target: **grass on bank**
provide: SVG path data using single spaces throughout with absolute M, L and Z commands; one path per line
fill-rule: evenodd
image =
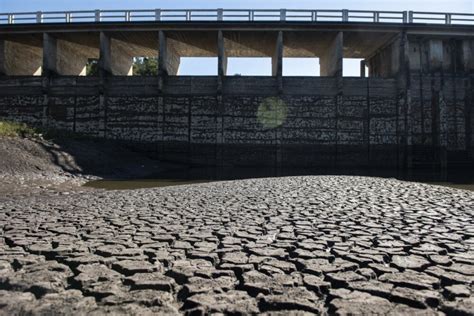
M 30 126 L 25 123 L 14 122 L 10 121 L 0 120 L 0 137 L 11 137 L 32 138 L 36 138 L 49 140 L 60 139 L 89 139 L 92 137 L 79 133 L 75 133 L 67 130 L 51 129 Z
M 0 121 L 0 136 L 7 137 L 34 137 L 39 136 L 40 132 L 36 129 L 31 127 L 24 123 L 11 122 L 7 121 Z

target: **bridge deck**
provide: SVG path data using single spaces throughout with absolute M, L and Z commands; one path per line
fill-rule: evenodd
M 341 9 L 337 10 L 313 10 L 291 9 L 220 9 L 156 9 L 134 10 L 104 10 L 32 12 L 0 13 L 0 24 L 45 23 L 68 23 L 91 22 L 118 22 L 159 21 L 183 21 L 187 22 L 194 21 L 241 21 L 248 22 L 263 21 L 304 22 L 360 22 L 383 23 L 412 23 L 451 24 L 469 24 L 474 25 L 474 14 L 466 13 L 403 11 L 382 11 Z

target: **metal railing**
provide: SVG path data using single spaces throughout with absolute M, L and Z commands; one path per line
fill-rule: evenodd
M 294 22 L 358 22 L 381 23 L 417 23 L 469 25 L 474 25 L 474 13 L 452 13 L 405 11 L 378 11 L 356 10 L 314 10 L 274 9 L 270 10 L 262 9 L 251 10 L 239 9 L 151 9 L 149 10 L 101 10 L 79 11 L 62 11 L 7 13 L 0 13 L 0 24 L 22 24 L 100 22 L 121 22 L 160 21 L 192 22 L 201 21 L 223 21 L 258 22 L 271 21 Z

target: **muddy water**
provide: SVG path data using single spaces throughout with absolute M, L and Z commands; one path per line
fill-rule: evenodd
M 145 179 L 118 179 L 98 180 L 89 182 L 84 186 L 112 190 L 118 190 L 173 186 L 178 185 L 202 183 L 225 180 L 231 180 L 251 178 L 282 176 L 313 175 L 346 175 L 373 176 L 390 178 L 394 178 L 407 181 L 412 181 L 444 186 L 454 188 L 474 191 L 474 171 L 470 170 L 452 170 L 442 174 L 436 171 L 430 170 L 421 170 L 403 173 L 392 170 L 349 169 L 345 170 L 315 169 L 302 169 L 280 170 L 257 168 L 238 168 L 222 169 L 218 170 L 214 168 L 183 168 L 179 169 L 175 169 L 153 175 Z
M 459 184 L 446 182 L 430 183 L 428 181 L 428 184 L 437 185 L 453 188 L 466 190 L 473 191 L 474 191 L 474 184 Z
M 128 180 L 97 180 L 86 183 L 84 186 L 89 187 L 105 189 L 110 190 L 116 190 L 139 189 L 144 188 L 163 187 L 179 185 L 200 183 L 209 182 L 213 180 L 197 180 L 175 179 L 130 179 Z

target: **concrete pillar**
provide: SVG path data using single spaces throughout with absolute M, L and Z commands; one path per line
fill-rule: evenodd
M 272 58 L 272 76 L 282 77 L 283 59 L 283 32 L 279 31 L 277 36 L 274 54 Z
M 398 158 L 398 164 L 399 168 L 412 168 L 413 162 L 412 133 L 413 135 L 413 110 L 411 101 L 410 72 L 411 67 L 410 64 L 410 55 L 413 51 L 405 31 L 402 31 L 399 35 L 397 40 L 392 45 L 397 53 L 397 57 L 398 61 L 396 63 L 398 66 L 396 74 L 397 90 L 397 124 L 396 128 L 398 149 L 397 148 Z
M 474 70 L 474 40 L 469 40 L 467 39 L 462 41 L 461 61 L 462 61 L 463 68 L 466 73 L 472 73 Z
M 360 63 L 360 77 L 364 78 L 365 76 L 366 78 L 366 62 L 365 60 L 361 60 Z
M 57 39 L 52 35 L 48 33 L 43 33 L 43 61 L 42 72 L 43 76 L 50 76 L 58 74 L 57 67 Z
M 133 73 L 133 56 L 127 49 L 127 43 L 121 41 L 112 37 L 111 35 L 101 31 L 100 36 L 100 54 L 99 65 L 100 69 L 103 74 L 122 76 L 131 76 Z
M 227 70 L 228 58 L 225 49 L 225 45 L 223 33 L 220 29 L 218 32 L 218 76 L 222 77 L 227 75 Z
M 112 74 L 112 70 L 111 63 L 112 65 L 111 56 L 111 49 L 110 36 L 104 32 L 100 32 L 100 46 L 99 61 L 98 66 L 99 64 L 99 72 L 101 77 L 104 77 Z
M 5 52 L 5 41 L 6 40 L 0 39 L 0 76 L 6 75 L 6 70 L 5 65 L 6 67 Z
M 15 37 L 15 41 L 8 39 L 0 39 L 0 73 L 13 76 L 19 75 L 34 76 L 40 76 L 43 62 L 42 59 L 43 52 L 42 51 L 42 38 L 39 36 L 34 36 L 27 35 Z
M 159 60 L 158 58 L 159 75 L 163 76 L 172 75 L 177 75 L 179 68 L 180 61 L 180 57 L 176 51 L 169 42 L 164 31 L 159 31 Z
M 403 67 L 401 58 L 399 57 L 403 54 L 405 54 L 405 52 L 401 52 L 402 49 L 405 49 L 405 45 L 409 44 L 407 43 L 403 43 L 401 42 L 405 40 L 405 35 L 400 35 L 394 42 L 390 44 L 388 48 L 391 51 L 390 56 L 391 60 L 390 65 L 390 71 L 388 75 L 391 76 L 389 77 L 395 76 L 400 73 L 402 67 Z
M 320 57 L 320 70 L 321 76 L 327 76 L 342 77 L 343 52 L 343 32 L 338 32 L 335 36 L 330 45 L 324 53 Z
M 428 41 L 428 66 L 430 71 L 438 71 L 442 69 L 443 63 L 443 51 L 444 53 L 443 46 L 443 41 L 438 39 L 432 39 Z

